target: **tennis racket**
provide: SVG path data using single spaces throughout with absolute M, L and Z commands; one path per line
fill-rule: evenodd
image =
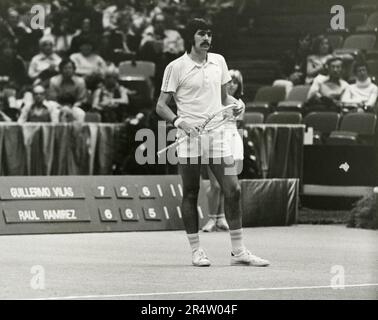
M 231 104 L 224 107 L 217 112 L 209 116 L 202 124 L 197 127 L 198 131 L 198 137 L 208 133 L 223 125 L 225 123 L 232 120 L 236 120 L 233 110 L 238 106 L 235 104 Z M 163 153 L 172 148 L 176 147 L 191 138 L 187 135 L 177 138 L 175 142 L 164 148 L 158 151 L 157 154 L 159 156 Z

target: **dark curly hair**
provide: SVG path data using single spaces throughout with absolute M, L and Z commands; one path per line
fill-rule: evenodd
M 188 54 L 189 52 L 190 54 L 193 45 L 194 43 L 194 37 L 195 33 L 199 30 L 212 30 L 212 26 L 211 23 L 201 18 L 196 18 L 190 21 L 189 21 L 186 27 L 185 34 L 185 48 Z

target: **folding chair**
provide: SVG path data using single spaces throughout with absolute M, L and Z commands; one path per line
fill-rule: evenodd
M 310 88 L 310 86 L 306 85 L 297 85 L 299 86 L 294 86 L 292 90 L 290 92 L 286 100 L 284 101 L 279 102 L 277 106 L 277 111 L 296 111 L 301 112 L 304 103 L 307 99 L 307 95 Z
M 327 144 L 337 145 L 344 144 L 356 144 L 370 142 L 375 133 L 375 129 L 377 118 L 376 114 L 368 113 L 351 113 L 345 115 L 342 119 L 340 129 L 336 131 L 331 132 L 329 139 L 327 140 Z
M 259 112 L 245 112 L 244 115 L 243 120 L 245 124 L 260 124 L 264 122 L 264 114 Z
M 333 131 L 337 130 L 339 125 L 340 119 L 340 114 L 336 112 L 311 112 L 304 117 L 303 122 L 306 126 L 306 128 L 313 127 L 315 141 L 323 143 L 328 136 Z

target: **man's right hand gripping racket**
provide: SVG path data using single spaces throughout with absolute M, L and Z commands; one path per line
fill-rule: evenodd
M 236 120 L 237 115 L 235 116 L 234 112 L 239 107 L 235 104 L 231 104 L 224 107 L 219 111 L 209 116 L 198 128 L 198 134 L 197 138 L 214 130 L 218 128 L 227 122 L 232 120 Z M 189 135 L 185 135 L 176 139 L 176 141 L 170 145 L 158 151 L 157 154 L 159 156 L 168 150 L 176 147 L 185 141 L 191 138 Z

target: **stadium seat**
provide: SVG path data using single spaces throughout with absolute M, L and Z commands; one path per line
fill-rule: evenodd
M 279 102 L 284 100 L 286 95 L 286 91 L 284 87 L 278 86 L 264 86 L 259 88 L 255 96 L 254 101 L 246 105 L 246 110 L 251 111 L 263 112 L 265 114 L 269 113 L 271 107 Z
M 373 12 L 368 18 L 365 24 L 361 26 L 357 27 L 356 31 L 362 32 L 377 31 L 378 29 L 378 12 Z
M 313 127 L 315 141 L 324 142 L 324 138 L 326 138 L 333 131 L 337 130 L 339 125 L 340 118 L 340 114 L 336 112 L 312 112 L 304 117 L 303 122 L 306 126 L 306 128 Z
M 366 12 L 368 13 L 378 9 L 378 4 L 377 6 L 376 0 L 361 0 L 360 3 L 353 5 L 351 9 L 354 12 Z
M 357 29 L 356 28 L 365 24 L 367 19 L 367 15 L 364 13 L 356 12 L 352 12 L 347 14 L 346 13 L 345 21 L 346 27 L 349 32 L 353 32 Z
M 97 123 L 101 122 L 101 115 L 99 113 L 95 112 L 86 112 L 85 115 L 84 121 L 87 122 Z
M 260 124 L 264 122 L 264 114 L 259 112 L 245 112 L 243 119 L 244 123 L 247 124 Z
M 128 80 L 130 76 L 131 77 L 143 77 L 147 79 L 152 78 L 155 74 L 155 65 L 153 62 L 143 61 L 124 61 L 119 64 L 119 76 L 120 80 Z
M 303 104 L 307 99 L 307 95 L 310 88 L 310 86 L 306 85 L 297 85 L 299 86 L 294 86 L 292 90 L 290 92 L 286 100 L 284 101 L 279 102 L 277 106 L 277 111 L 298 111 L 300 112 L 302 110 Z
M 351 113 L 345 115 L 342 119 L 340 129 L 336 131 L 331 132 L 329 139 L 327 140 L 327 144 L 357 144 L 367 142 L 374 136 L 377 117 L 375 114 L 369 113 Z
M 334 34 L 327 34 L 326 36 L 330 44 L 333 49 L 338 49 L 342 47 L 344 39 L 342 35 Z
M 340 49 L 335 50 L 336 55 L 337 54 L 341 54 L 346 53 L 356 54 L 361 50 L 370 50 L 374 48 L 376 41 L 376 36 L 372 34 L 356 34 L 348 37 L 345 40 L 342 48 Z
M 273 124 L 301 124 L 302 122 L 302 117 L 301 113 L 297 112 L 285 112 L 281 111 L 283 112 L 275 112 L 269 115 L 266 120 L 266 123 Z
M 270 113 L 273 111 L 268 103 L 263 103 L 247 102 L 246 105 L 246 112 L 251 112 L 262 113 L 264 116 L 265 117 Z

